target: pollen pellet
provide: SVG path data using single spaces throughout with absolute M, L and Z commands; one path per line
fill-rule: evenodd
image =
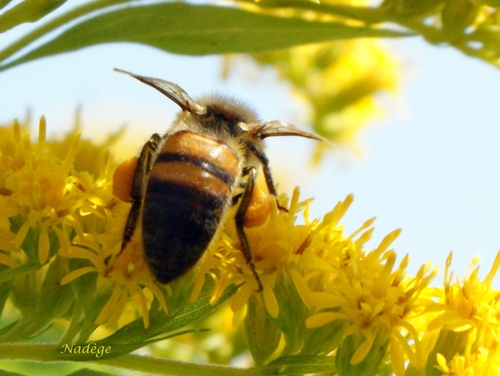
M 137 156 L 123 161 L 116 169 L 113 175 L 113 195 L 121 200 L 121 201 L 128 202 L 130 201 L 130 195 L 135 172 L 138 160 Z
M 247 209 L 245 216 L 245 220 L 244 224 L 246 228 L 250 228 L 260 226 L 266 221 L 270 214 L 272 206 L 269 200 L 269 194 L 257 185 L 253 190 L 251 200 Z

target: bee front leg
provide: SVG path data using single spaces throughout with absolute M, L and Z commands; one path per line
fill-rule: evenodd
M 249 243 L 244 230 L 244 224 L 245 216 L 251 200 L 253 191 L 255 184 L 256 175 L 257 171 L 255 167 L 248 167 L 243 170 L 243 176 L 248 175 L 248 178 L 245 186 L 245 190 L 241 196 L 239 206 L 235 216 L 235 225 L 237 233 L 241 246 L 241 250 L 247 263 L 250 267 L 253 274 L 258 284 L 258 288 L 257 292 L 263 291 L 263 285 L 256 271 L 251 252 Z
M 117 256 L 122 253 L 134 234 L 141 211 L 146 190 L 148 176 L 152 168 L 161 141 L 161 137 L 157 134 L 153 134 L 146 144 L 144 146 L 139 157 L 132 185 L 130 201 L 132 205 L 128 215 L 125 227 L 120 251 Z

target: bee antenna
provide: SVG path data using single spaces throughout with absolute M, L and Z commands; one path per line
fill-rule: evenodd
M 180 107 L 184 111 L 186 111 L 200 115 L 204 115 L 207 111 L 205 107 L 194 101 L 182 88 L 175 84 L 170 82 L 159 79 L 137 75 L 114 67 L 114 71 L 128 75 L 156 89 L 166 96 Z

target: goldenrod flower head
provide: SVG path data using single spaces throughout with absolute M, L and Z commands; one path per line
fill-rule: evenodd
M 105 206 L 108 210 L 93 214 L 99 216 L 103 221 L 100 228 L 90 232 L 79 231 L 81 228 L 76 228 L 76 235 L 71 242 L 63 233 L 57 233 L 61 238 L 62 249 L 60 254 L 69 258 L 80 258 L 88 260 L 93 265 L 71 271 L 62 281 L 63 285 L 89 272 L 97 272 L 99 276 L 97 283 L 100 288 L 108 284 L 113 284 L 111 296 L 96 318 L 94 323 L 110 326 L 116 323 L 129 304 L 134 301 L 138 304 L 132 304 L 138 310 L 143 319 L 146 328 L 149 324 L 148 310 L 154 294 L 166 313 L 167 307 L 163 293 L 155 282 L 145 259 L 141 241 L 141 228 L 137 230 L 132 240 L 120 254 L 124 225 L 130 208 L 130 204 L 117 199 L 112 193 L 111 182 L 107 181 L 107 194 L 109 198 Z M 123 183 L 119 180 L 114 180 L 115 185 Z
M 498 341 L 500 337 L 500 295 L 498 291 L 492 288 L 492 281 L 497 272 L 500 265 L 500 254 L 499 252 L 490 271 L 482 281 L 478 276 L 479 269 L 477 258 L 473 260 L 464 279 L 454 278 L 453 273 L 449 271 L 452 260 L 452 252 L 446 262 L 443 289 L 433 289 L 428 292 L 429 299 L 426 304 L 426 311 L 429 317 L 427 330 L 423 340 L 426 344 L 427 354 L 427 368 L 438 367 L 445 372 L 458 371 L 462 369 L 461 374 L 492 375 L 497 374 L 500 368 Z
M 278 275 L 286 270 L 295 268 L 300 261 L 301 245 L 308 240 L 309 230 L 308 225 L 299 225 L 295 223 L 298 212 L 308 206 L 309 201 L 299 202 L 299 192 L 296 188 L 287 212 L 277 209 L 276 203 L 271 196 L 266 197 L 267 202 L 271 209 L 265 222 L 259 226 L 245 229 L 249 241 L 255 266 L 261 278 L 263 285 L 262 296 L 267 310 L 271 316 L 276 318 L 279 313 L 279 306 L 273 290 Z M 225 284 L 234 283 L 238 285 L 245 282 L 232 299 L 232 307 L 235 312 L 241 309 L 248 298 L 252 294 L 258 289 L 255 279 L 245 261 L 238 244 L 235 240 L 237 238 L 233 224 L 229 220 L 225 226 L 226 230 L 223 234 L 223 248 L 218 251 L 223 254 L 220 280 L 225 282 L 218 287 L 216 291 L 222 291 Z
M 308 327 L 318 327 L 337 320 L 346 320 L 349 324 L 345 336 L 354 336 L 358 339 L 343 341 L 350 348 L 342 362 L 346 369 L 356 372 L 356 366 L 361 363 L 376 365 L 370 354 L 378 351 L 377 347 L 389 345 L 393 369 L 396 375 L 403 375 L 405 359 L 417 360 L 422 357 L 418 343 L 418 334 L 410 321 L 416 300 L 421 292 L 435 275 L 435 271 L 429 271 L 425 265 L 420 269 L 416 277 L 407 277 L 405 271 L 409 257 L 404 258 L 398 267 L 394 270 L 396 258 L 395 252 L 387 249 L 399 233 L 399 229 L 385 237 L 377 248 L 369 252 L 363 251 L 363 245 L 370 237 L 373 229 L 368 229 L 362 233 L 357 240 L 351 239 L 345 243 L 340 254 L 328 256 L 328 264 L 332 266 L 334 271 L 328 280 L 323 280 L 323 290 L 317 299 L 311 299 L 310 305 L 319 310 L 305 321 Z M 414 350 L 408 346 L 406 336 L 410 335 L 415 343 Z
M 0 215 L 0 225 L 2 229 L 3 249 L 8 252 L 9 257 L 3 253 L 2 257 L 4 264 L 14 267 L 27 263 L 34 263 L 45 264 L 53 254 L 57 245 L 53 235 L 49 238 L 49 229 L 55 226 L 63 226 L 88 203 L 80 197 L 88 193 L 74 187 L 68 176 L 72 168 L 79 140 L 77 135 L 69 135 L 69 147 L 61 160 L 51 152 L 55 144 L 45 141 L 45 119 L 41 118 L 40 122 L 38 142 L 32 143 L 26 127 L 15 121 L 11 127 L 2 127 L 2 133 L 7 137 L 3 138 L 1 161 L 1 181 L 2 191 L 0 197 L 0 203 L 3 209 Z M 31 235 L 30 243 L 35 243 L 37 247 L 30 247 L 26 242 L 26 237 L 29 232 L 36 233 L 35 238 Z M 77 180 L 82 178 L 76 174 L 73 178 Z M 10 130 L 11 137 L 7 136 Z
M 302 348 L 320 347 L 321 340 L 313 336 L 323 325 L 337 326 L 340 333 L 347 336 L 360 335 L 364 338 L 349 354 L 348 363 L 356 365 L 364 360 L 371 361 L 369 353 L 378 347 L 374 343 L 390 343 L 393 363 L 398 366 L 397 375 L 402 374 L 404 359 L 422 357 L 418 348 L 418 334 L 409 321 L 417 298 L 436 273 L 423 266 L 415 278 L 406 277 L 405 271 L 408 261 L 407 256 L 394 271 L 396 253 L 388 248 L 401 231 L 397 230 L 387 236 L 377 248 L 370 252 L 364 251 L 364 246 L 371 236 L 373 219 L 367 221 L 351 235 L 345 235 L 340 221 L 352 202 L 352 196 L 348 196 L 320 221 L 310 221 L 308 217 L 309 200 L 299 201 L 299 189 L 296 189 L 288 205 L 282 196 L 280 203 L 289 211 L 279 210 L 271 196 L 268 204 L 272 206 L 267 218 L 263 223 L 245 230 L 249 240 L 255 267 L 263 285 L 263 290 L 258 293 L 258 285 L 242 254 L 232 221 L 226 221 L 224 230 L 220 235 L 221 240 L 205 260 L 207 266 L 201 268 L 212 270 L 211 275 L 215 282 L 213 302 L 228 285 L 235 284 L 240 286 L 230 301 L 233 312 L 245 311 L 246 320 L 247 336 L 252 354 L 258 365 L 264 363 L 282 351 L 298 351 Z M 405 337 L 408 333 L 416 343 L 413 349 L 409 346 Z M 297 218 L 302 210 L 302 223 L 297 223 Z M 284 336 L 284 344 L 280 342 L 281 332 Z M 328 346 L 336 347 L 334 339 Z M 265 330 L 254 328 L 265 325 Z
M 61 289 L 68 283 L 88 273 L 98 272 L 97 287 L 112 284 L 109 301 L 98 308 L 103 310 L 95 316 L 96 324 L 107 323 L 111 325 L 118 320 L 127 303 L 139 297 L 139 310 L 147 327 L 148 321 L 147 309 L 152 297 L 147 298 L 142 286 L 147 286 L 160 300 L 166 310 L 166 305 L 162 295 L 152 279 L 137 242 L 133 243 L 123 254 L 111 263 L 106 261 L 119 250 L 125 218 L 130 204 L 122 202 L 113 196 L 108 171 L 111 160 L 107 149 L 115 138 L 113 137 L 100 146 L 79 139 L 78 127 L 61 139 L 47 140 L 45 118 L 40 119 L 38 140 L 32 142 L 27 125 L 21 125 L 16 121 L 10 126 L 0 128 L 0 133 L 4 136 L 0 145 L 0 204 L 2 208 L 0 216 L 0 262 L 10 268 L 4 278 L 14 278 L 15 289 L 38 289 L 22 282 L 25 274 L 46 264 L 48 268 L 39 272 L 40 283 L 48 278 L 44 275 L 51 270 L 59 270 Z M 89 286 L 87 293 L 91 294 L 94 290 Z M 70 262 L 79 258 L 82 262 Z M 57 290 L 51 293 L 57 296 Z
M 294 192 L 289 203 L 285 197 L 280 197 L 280 206 L 287 207 L 286 211 L 277 207 L 274 197 L 268 194 L 258 205 L 267 208 L 262 211 L 265 220 L 261 223 L 257 221 L 254 214 L 261 211 L 256 209 L 251 215 L 249 221 L 252 227 L 245 228 L 256 270 L 262 282 L 263 290 L 258 293 L 258 285 L 241 251 L 233 220 L 226 221 L 219 241 L 204 262 L 203 270 L 210 269 L 215 285 L 212 300 L 216 301 L 221 293 L 229 285 L 234 284 L 240 286 L 230 300 L 230 306 L 237 317 L 244 316 L 249 347 L 256 364 L 263 364 L 279 351 L 281 332 L 285 337 L 286 347 L 298 349 L 306 345 L 307 330 L 304 324 L 307 317 L 308 304 L 307 297 L 303 296 L 304 275 L 318 273 L 322 274 L 332 270 L 324 260 L 317 253 L 328 252 L 324 247 L 319 250 L 312 246 L 318 221 L 309 221 L 308 216 L 308 208 L 310 200 L 300 201 L 298 187 Z M 328 216 L 325 220 L 332 229 L 331 238 L 342 237 L 342 232 L 338 222 L 352 201 L 352 196 L 338 204 L 333 216 Z M 303 223 L 296 222 L 302 211 Z M 314 335 L 309 342 L 314 342 Z M 294 344 L 294 338 L 299 341 Z
M 99 146 L 80 140 L 75 129 L 59 141 L 45 139 L 45 121 L 41 119 L 38 140 L 32 141 L 25 126 L 16 122 L 0 129 L 0 188 L 0 204 L 5 209 L 0 214 L 0 281 L 8 281 L 11 302 L 23 316 L 15 330 L 0 333 L 0 341 L 26 339 L 43 332 L 51 323 L 70 320 L 63 338 L 69 342 L 113 339 L 122 345 L 130 335 L 137 336 L 125 353 L 147 344 L 170 330 L 177 330 L 192 322 L 190 317 L 203 317 L 228 298 L 228 306 L 218 316 L 220 333 L 191 335 L 202 341 L 195 353 L 210 352 L 208 359 L 229 361 L 246 345 L 257 367 L 264 366 L 277 358 L 296 355 L 335 356 L 335 365 L 340 375 L 359 374 L 361 370 L 374 372 L 385 364 L 398 376 L 415 371 L 471 374 L 495 374 L 499 369 L 498 292 L 492 289 L 491 282 L 500 264 L 500 253 L 485 279 L 480 281 L 474 261 L 464 281 L 454 280 L 450 271 L 451 255 L 446 264 L 444 289 L 428 287 L 436 272 L 424 264 L 413 277 L 406 273 L 408 257 L 397 263 L 395 251 L 391 247 L 401 230 L 391 232 L 373 250 L 366 250 L 374 229 L 374 218 L 368 220 L 350 235 L 345 233 L 342 218 L 353 202 L 350 194 L 320 220 L 309 219 L 309 200 L 300 200 L 298 187 L 289 200 L 284 194 L 277 199 L 268 192 L 264 179 L 258 178 L 245 218 L 245 230 L 255 269 L 264 289 L 260 290 L 254 272 L 242 252 L 241 240 L 233 220 L 237 205 L 230 208 L 211 245 L 194 269 L 168 286 L 155 282 L 146 260 L 141 240 L 142 230 L 139 224 L 130 243 L 121 251 L 124 226 L 130 209 L 129 190 L 136 160 L 132 158 L 116 168 L 106 148 L 109 143 Z M 97 165 L 84 172 L 75 158 L 85 158 L 87 152 Z M 233 345 L 225 346 L 224 354 L 216 354 L 214 344 L 233 340 Z
M 500 359 L 497 349 L 479 348 L 476 352 L 465 356 L 457 354 L 448 362 L 442 354 L 438 353 L 437 356 L 437 361 L 438 365 L 435 366 L 435 369 L 441 372 L 441 375 L 446 375 L 453 376 L 457 375 L 472 376 L 492 376 L 500 374 Z

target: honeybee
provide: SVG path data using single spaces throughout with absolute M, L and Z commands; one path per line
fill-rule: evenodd
M 134 234 L 138 221 L 142 220 L 142 242 L 150 269 L 160 283 L 166 284 L 183 275 L 195 265 L 208 247 L 224 218 L 228 208 L 234 205 L 238 205 L 234 219 L 241 250 L 261 291 L 263 287 L 253 262 L 250 248 L 244 229 L 245 214 L 250 204 L 257 176 L 261 169 L 264 176 L 268 191 L 275 197 L 279 210 L 287 210 L 278 204 L 277 193 L 264 149 L 263 140 L 268 137 L 279 136 L 298 136 L 318 140 L 324 139 L 315 134 L 302 131 L 291 125 L 280 121 L 260 122 L 255 113 L 237 100 L 215 95 L 193 100 L 179 85 L 159 79 L 141 76 L 115 68 L 115 71 L 126 74 L 158 90 L 179 106 L 181 110 L 168 132 L 164 135 L 153 134 L 143 147 L 138 160 L 133 179 L 130 200 L 132 205 L 126 223 L 120 253 L 124 250 Z M 243 193 L 236 194 L 235 190 L 241 186 Z

